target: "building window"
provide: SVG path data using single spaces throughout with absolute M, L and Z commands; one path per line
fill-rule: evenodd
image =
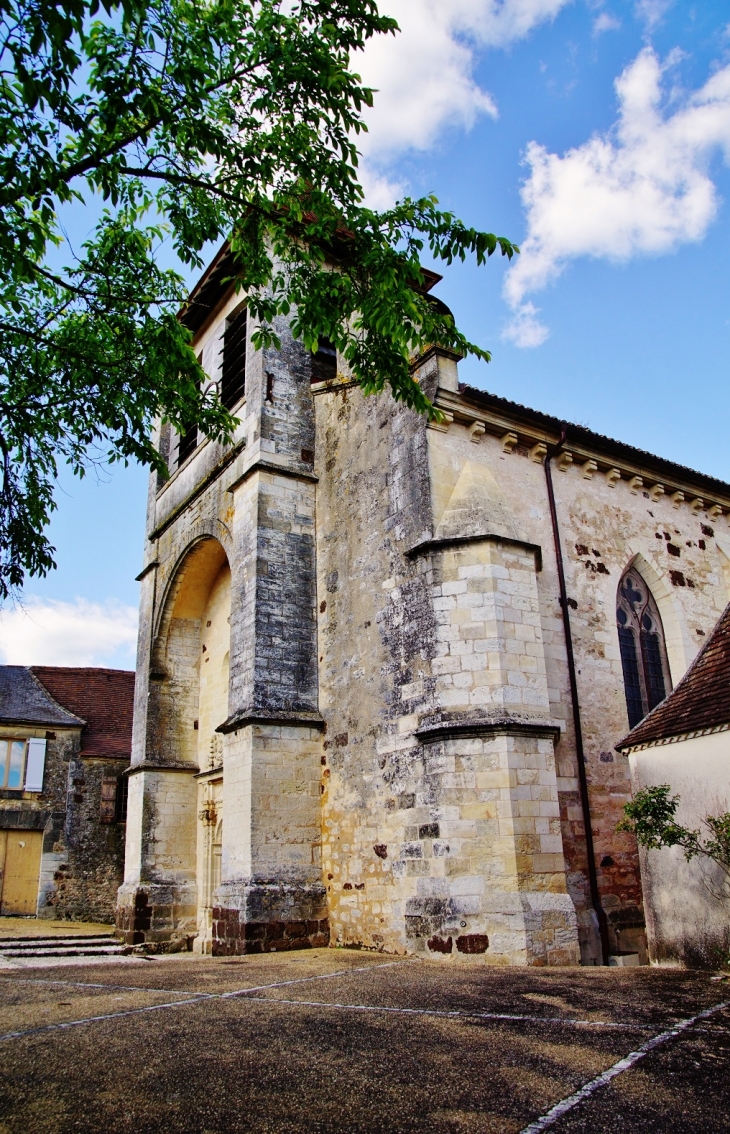
M 337 355 L 335 346 L 326 338 L 319 338 L 317 353 L 312 353 L 311 383 L 335 379 L 337 370 Z
M 117 779 L 116 804 L 116 813 L 115 818 L 117 823 L 125 823 L 127 819 L 129 779 L 125 774 Z
M 23 739 L 1 739 L 0 744 L 0 788 L 22 790 L 24 782 L 27 748 L 27 741 Z
M 245 305 L 240 307 L 226 319 L 223 337 L 223 355 L 220 388 L 220 400 L 227 409 L 231 410 L 243 398 L 245 391 L 246 356 L 247 336 L 247 311 Z
M 632 729 L 647 713 L 662 701 L 672 688 L 662 624 L 656 603 L 646 582 L 635 570 L 630 568 L 624 574 L 619 585 L 617 600 L 617 624 L 629 723 Z
M 197 447 L 198 441 L 198 428 L 196 424 L 188 428 L 180 437 L 178 447 L 178 468 L 194 452 Z
M 185 432 L 179 437 L 177 463 L 178 467 L 182 465 L 187 458 L 195 451 L 198 445 L 198 428 L 197 421 L 187 428 Z M 197 361 L 202 367 L 202 352 L 198 356 Z

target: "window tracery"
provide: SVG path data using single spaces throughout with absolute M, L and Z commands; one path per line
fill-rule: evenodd
M 616 615 L 629 724 L 632 728 L 671 691 L 672 687 L 662 623 L 657 604 L 646 582 L 635 569 L 629 568 L 624 573 L 618 587 Z

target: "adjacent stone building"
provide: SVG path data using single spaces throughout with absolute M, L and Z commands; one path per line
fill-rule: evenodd
M 130 763 L 134 672 L 91 668 L 0 666 L 0 914 L 108 922 L 113 922 L 117 889 L 123 877 L 127 781 L 124 775 Z
M 634 790 L 667 784 L 678 798 L 677 822 L 710 838 L 706 818 L 730 813 L 730 605 L 673 693 L 644 718 L 618 746 L 621 753 L 628 756 Z M 680 846 L 658 850 L 639 849 L 650 955 L 653 961 L 711 968 L 726 966 L 730 952 L 730 924 L 728 920 L 729 880 L 720 866 L 702 855 L 687 862 Z
M 679 681 L 727 602 L 730 576 L 730 485 L 458 382 L 458 358 L 436 346 L 414 361 L 413 373 L 441 411 L 441 421 L 432 424 L 384 396 L 365 398 L 326 342 L 312 358 L 280 322 L 281 351 L 254 351 L 244 299 L 225 282 L 231 266 L 223 249 L 199 284 L 183 315 L 205 370 L 240 421 L 229 447 L 160 427 L 157 441 L 170 467 L 170 479 L 150 481 L 124 886 L 120 889 L 118 923 L 129 942 L 185 940 L 201 951 L 235 953 L 332 944 L 495 964 L 594 964 L 620 952 L 646 952 L 639 860 L 632 838 L 614 831 L 630 792 L 629 763 L 615 743 Z

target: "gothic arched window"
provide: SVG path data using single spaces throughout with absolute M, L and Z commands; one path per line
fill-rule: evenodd
M 617 598 L 617 623 L 629 723 L 632 729 L 652 709 L 662 701 L 672 688 L 662 624 L 657 605 L 647 584 L 638 572 L 629 567 L 620 581 Z

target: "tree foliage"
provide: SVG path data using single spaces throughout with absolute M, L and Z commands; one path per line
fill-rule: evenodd
M 624 806 L 624 818 L 618 825 L 618 830 L 628 831 L 634 834 L 639 844 L 649 849 L 677 846 L 682 847 L 687 862 L 698 856 L 703 856 L 715 862 L 730 881 L 730 813 L 726 812 L 716 816 L 708 815 L 704 821 L 707 832 L 704 836 L 701 831 L 684 827 L 676 822 L 676 812 L 680 799 L 679 795 L 670 797 L 670 785 L 661 785 L 642 789 L 637 792 L 632 800 Z
M 149 440 L 152 421 L 161 415 L 182 432 L 196 421 L 207 437 L 229 438 L 233 420 L 206 384 L 177 313 L 186 293 L 181 275 L 160 266 L 159 243 L 169 240 L 183 265 L 198 269 L 209 242 L 230 239 L 236 256 L 236 283 L 246 294 L 259 346 L 275 344 L 274 319 L 291 313 L 295 334 L 312 350 L 324 335 L 338 347 L 366 392 L 390 388 L 395 397 L 425 413 L 435 412 L 409 374 L 409 358 L 432 341 L 488 359 L 419 289 L 423 249 L 447 262 L 473 255 L 480 264 L 497 250 L 510 258 L 516 249 L 508 240 L 468 228 L 429 197 L 403 201 L 383 213 L 365 208 L 357 168 L 357 138 L 373 96 L 350 66 L 353 55 L 374 35 L 396 33 L 395 21 L 380 15 L 372 0 L 0 0 L 0 453 L 0 599 L 22 584 L 26 573 L 44 575 L 53 565 L 53 550 L 44 534 L 52 510 L 59 459 L 81 476 L 92 460 L 138 460 L 162 469 L 162 460 Z M 63 241 L 62 209 L 101 201 L 102 216 L 80 250 Z

